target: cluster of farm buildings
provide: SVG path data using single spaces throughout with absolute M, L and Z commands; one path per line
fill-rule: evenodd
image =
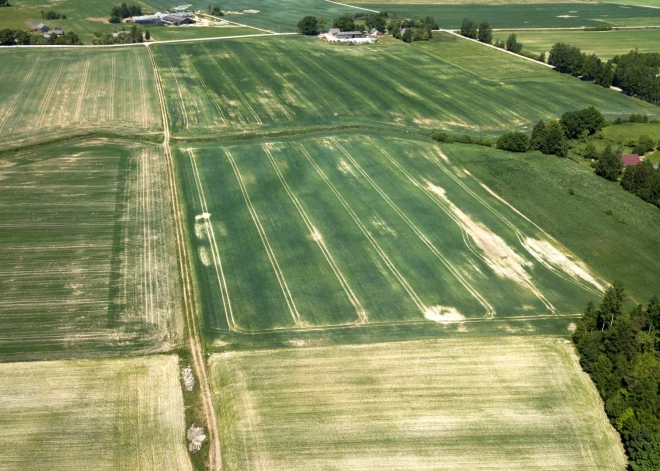
M 64 30 L 58 26 L 51 30 L 51 28 L 42 22 L 35 26 L 33 23 L 27 23 L 27 24 L 33 32 L 38 32 L 43 33 L 44 37 L 48 39 L 54 35 L 59 37 L 64 35 Z
M 332 28 L 326 33 L 321 34 L 319 37 L 324 40 L 330 43 L 345 43 L 357 45 L 358 44 L 372 44 L 378 42 L 378 38 L 377 37 L 379 33 L 374 27 L 368 34 L 358 31 L 341 31 L 337 28 Z
M 188 12 L 166 13 L 161 13 L 159 12 L 151 15 L 135 16 L 131 18 L 131 21 L 137 24 L 144 25 L 171 25 L 178 26 L 182 25 L 195 24 L 196 22 L 194 13 Z

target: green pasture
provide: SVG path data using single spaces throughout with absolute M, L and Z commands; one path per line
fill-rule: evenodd
M 0 228 L 0 360 L 57 358 L 73 356 L 107 354 L 176 346 L 181 341 L 183 330 L 179 301 L 180 289 L 174 247 L 167 175 L 162 155 L 154 145 L 98 142 L 94 143 L 78 143 L 44 146 L 16 153 L 0 155 Z
M 638 113 L 655 114 L 657 109 L 652 105 L 556 72 L 537 64 L 448 35 L 437 34 L 437 39 L 422 45 L 407 45 L 343 47 L 308 38 L 259 38 L 205 43 L 156 45 L 153 49 L 165 88 L 169 90 L 167 104 L 173 132 L 182 137 L 217 136 L 218 132 L 233 133 L 287 128 L 298 129 L 307 127 L 359 125 L 429 130 L 440 129 L 452 132 L 495 137 L 507 129 L 530 129 L 536 120 L 557 117 L 566 111 L 593 105 L 611 118 Z
M 229 334 L 322 331 L 329 329 L 409 325 L 441 330 L 450 323 L 454 329 L 463 321 L 475 323 L 546 317 L 568 324 L 561 316 L 579 314 L 586 300 L 596 298 L 607 282 L 534 223 L 497 198 L 444 154 L 430 141 L 348 133 L 305 138 L 262 141 L 241 144 L 185 146 L 176 151 L 204 312 L 204 326 L 210 340 Z
M 538 54 L 545 52 L 547 57 L 553 45 L 559 42 L 563 42 L 575 46 L 580 47 L 582 51 L 588 54 L 594 53 L 603 60 L 608 60 L 617 55 L 624 54 L 636 49 L 640 52 L 660 52 L 660 29 L 642 29 L 638 30 L 615 30 L 598 32 L 586 31 L 500 31 L 494 33 L 494 39 L 505 41 L 511 33 L 516 34 L 518 41 L 524 44 L 524 50 Z
M 494 28 L 560 28 L 590 26 L 653 26 L 660 25 L 660 9 L 611 3 L 578 3 L 474 4 L 470 3 L 450 4 L 426 4 L 410 3 L 394 4 L 386 3 L 382 4 L 366 3 L 358 6 L 397 14 L 401 16 L 419 18 L 433 16 L 441 29 L 459 29 L 464 18 L 470 18 L 477 23 L 486 21 Z
M 161 129 L 161 116 L 155 88 L 153 68 L 146 50 L 139 48 L 84 49 L 18 49 L 0 48 L 0 142 L 26 144 L 93 132 L 120 133 L 125 135 L 152 134 Z
M 569 152 L 569 156 L 577 162 L 586 166 L 592 164 L 575 151 L 582 151 L 589 143 L 593 144 L 597 151 L 602 152 L 609 145 L 616 149 L 620 147 L 623 153 L 632 153 L 641 135 L 646 135 L 650 137 L 657 143 L 660 141 L 660 125 L 653 123 L 625 123 L 618 125 L 614 125 L 608 126 L 602 130 L 602 134 L 589 136 L 584 142 L 579 142 L 575 149 Z M 646 157 L 650 161 L 656 163 L 657 157 L 653 157 L 654 153 L 650 153 Z
M 610 182 L 595 175 L 592 169 L 583 167 L 560 158 L 538 154 L 515 154 L 485 148 L 459 145 L 442 146 L 449 155 L 504 199 L 548 232 L 608 280 L 622 280 L 633 302 L 643 302 L 658 293 L 658 280 L 660 276 L 660 259 L 655 255 L 660 244 L 660 236 L 657 230 L 660 225 L 660 213 L 658 209 L 621 188 L 618 183 Z M 575 194 L 568 193 L 571 188 Z
M 109 360 L 78 360 L 18 363 L 0 363 L 0 406 L 0 471 L 37 471 L 105 470 L 186 471 L 192 470 L 184 439 L 185 430 L 183 397 L 179 381 L 178 360 L 177 356 L 152 356 L 135 359 Z
M 215 406 L 219 420 L 224 470 L 262 469 L 295 471 L 313 469 L 408 470 L 413 469 L 563 471 L 605 470 L 622 471 L 626 468 L 626 459 L 617 434 L 607 420 L 600 397 L 589 377 L 582 371 L 568 340 L 542 337 L 509 337 L 393 343 L 336 347 L 287 349 L 275 351 L 217 354 L 210 358 L 210 372 Z
M 192 26 L 178 27 L 158 26 L 149 28 L 152 40 L 157 41 L 175 40 L 224 37 L 256 34 L 261 32 L 251 28 L 237 27 L 204 27 Z

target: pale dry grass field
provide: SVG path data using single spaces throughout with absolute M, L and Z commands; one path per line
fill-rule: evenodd
M 126 470 L 183 471 L 192 470 L 184 441 L 185 431 L 183 398 L 179 381 L 178 360 L 176 356 L 155 356 L 142 358 L 115 360 L 90 360 L 0 364 L 0 452 L 0 471 L 30 470 L 67 471 L 90 470 Z
M 215 354 L 210 360 L 215 402 L 222 425 L 223 469 L 284 470 L 329 469 L 375 470 L 432 469 L 441 470 L 625 470 L 626 460 L 618 436 L 608 421 L 598 394 L 587 375 L 582 372 L 568 340 L 544 337 L 524 338 L 504 338 L 428 341 L 238 353 Z

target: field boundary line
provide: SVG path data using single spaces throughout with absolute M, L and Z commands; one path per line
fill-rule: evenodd
M 258 124 L 263 124 L 263 123 L 247 100 L 247 99 L 243 94 L 228 76 L 213 56 L 202 43 L 202 47 L 207 55 L 215 65 L 227 82 L 234 90 L 237 94 L 241 100 L 250 111 Z
M 333 193 L 354 221 L 370 243 L 379 255 L 390 271 L 396 278 L 418 308 L 422 314 L 426 313 L 427 308 L 412 287 L 399 271 L 362 222 L 338 190 L 334 186 L 322 170 L 315 162 L 311 156 L 307 151 L 302 144 L 298 143 L 301 150 L 305 156 L 312 165 L 316 171 Z
M 21 96 L 24 92 L 27 85 L 35 71 L 38 64 L 40 60 L 40 57 L 37 57 L 30 71 L 24 78 L 20 88 L 17 92 L 14 98 L 11 102 L 5 114 L 0 122 L 0 134 L 4 127 L 9 116 L 13 111 Z
M 379 11 L 362 7 L 359 7 L 354 5 L 350 5 L 331 0 L 326 0 L 326 2 L 331 3 L 342 6 L 371 12 L 375 13 L 379 13 Z
M 268 144 L 262 144 L 262 148 L 268 157 L 289 197 L 294 204 L 311 235 L 313 239 L 317 244 L 341 285 L 354 308 L 358 317 L 359 322 L 364 323 L 368 323 L 368 317 L 366 311 L 346 280 L 331 254 L 318 230 L 313 224 L 306 212 L 302 204 L 289 186 L 285 178 L 281 172 L 272 154 Z
M 181 206 L 175 176 L 175 165 L 170 145 L 170 131 L 164 92 L 162 88 L 160 76 L 154 56 L 151 50 L 147 49 L 153 66 L 156 87 L 161 109 L 164 139 L 163 147 L 168 165 L 169 182 L 171 205 L 175 223 L 175 231 L 179 264 L 182 280 L 182 290 L 186 323 L 188 328 L 190 349 L 197 371 L 200 387 L 200 392 L 209 435 L 209 441 L 211 445 L 209 452 L 209 468 L 213 471 L 222 471 L 222 458 L 216 417 L 209 385 L 200 337 L 196 321 L 196 310 L 192 285 L 193 281 L 190 271 L 190 259 L 187 249 L 184 229 L 180 210 Z
M 476 291 L 451 264 L 427 237 L 389 197 L 366 172 L 350 154 L 334 137 L 329 140 L 331 140 L 347 159 L 348 158 L 369 183 L 398 215 L 402 218 L 418 237 L 427 247 L 442 263 L 459 282 L 482 306 L 485 309 L 487 318 L 495 316 L 495 310 L 481 294 Z
M 196 157 L 193 148 L 187 149 L 191 165 L 202 212 L 202 219 L 204 219 L 214 261 L 214 264 L 224 308 L 226 319 L 228 326 L 231 331 L 238 331 L 237 325 L 234 317 L 222 263 L 213 228 L 211 223 L 204 191 L 197 165 Z
M 174 67 L 172 63 L 171 58 L 169 54 L 167 54 L 169 66 L 173 77 L 174 77 L 178 93 L 181 103 L 183 114 L 185 124 L 185 128 L 189 130 L 189 123 L 186 109 L 185 104 L 177 76 L 176 72 L 174 71 Z
M 302 320 L 296 306 L 285 279 L 284 274 L 280 267 L 276 257 L 267 237 L 265 230 L 262 225 L 255 209 L 253 205 L 239 169 L 229 149 L 223 149 L 231 165 L 249 211 L 255 225 L 259 233 L 262 242 L 269 258 L 271 264 L 273 268 L 286 302 L 288 306 L 292 317 L 296 326 L 303 326 L 307 325 Z

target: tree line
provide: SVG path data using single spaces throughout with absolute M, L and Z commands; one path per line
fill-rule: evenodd
M 106 34 L 94 33 L 94 38 L 92 41 L 93 44 L 98 45 L 142 43 L 146 40 L 148 41 L 152 38 L 148 29 L 143 34 L 141 29 L 134 25 L 127 31 L 123 30 L 116 35 L 110 34 Z
M 493 35 L 492 28 L 486 21 L 478 24 L 469 19 L 464 19 L 460 29 L 460 34 L 465 37 L 477 40 L 486 44 L 493 44 Z M 516 54 L 524 55 L 538 61 L 545 62 L 545 54 L 537 55 L 523 51 L 523 44 L 517 41 L 517 35 L 512 33 L 508 37 L 506 41 L 496 40 L 494 46 L 501 48 Z
M 53 10 L 46 11 L 42 10 L 41 11 L 41 17 L 44 19 L 50 20 L 61 19 L 67 19 L 67 17 L 65 14 L 61 14 Z
M 2 29 L 0 32 L 0 46 L 29 45 L 81 45 L 82 43 L 76 33 L 72 32 L 68 32 L 61 36 L 59 36 L 52 34 L 50 38 L 45 38 L 43 33 L 30 33 L 22 30 Z
M 621 435 L 629 460 L 629 469 L 636 471 L 655 471 L 660 469 L 660 299 L 655 295 L 646 306 L 639 304 L 630 310 L 625 309 L 626 296 L 622 282 L 616 282 L 606 290 L 599 307 L 590 302 L 577 325 L 573 337 L 582 367 L 592 378 L 605 403 L 605 410 L 613 426 Z
M 622 55 L 618 55 L 606 62 L 603 61 L 594 54 L 588 55 L 580 50 L 580 48 L 563 43 L 556 43 L 551 49 L 548 59 L 548 63 L 554 66 L 558 71 L 580 77 L 584 80 L 596 83 L 605 87 L 615 86 L 621 88 L 624 92 L 655 104 L 660 104 L 660 53 L 641 53 L 636 50 Z
M 116 6 L 111 8 L 110 18 L 109 22 L 114 24 L 121 23 L 123 19 L 135 16 L 141 16 L 142 12 L 141 7 L 137 5 L 127 5 L 126 3 L 122 3 L 120 6 Z

